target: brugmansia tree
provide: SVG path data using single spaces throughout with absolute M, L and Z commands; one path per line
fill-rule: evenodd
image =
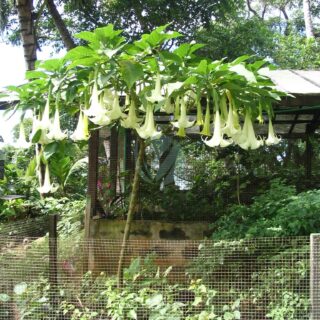
M 184 43 L 171 50 L 166 49 L 166 43 L 180 37 L 181 33 L 166 31 L 166 26 L 160 27 L 136 41 L 128 43 L 119 30 L 114 30 L 112 24 L 92 32 L 83 31 L 75 36 L 88 44 L 71 49 L 63 59 L 40 62 L 37 69 L 27 73 L 28 84 L 18 87 L 9 87 L 18 97 L 19 102 L 16 108 L 24 111 L 32 109 L 34 116 L 30 142 L 43 145 L 37 157 L 39 169 L 42 161 L 46 166 L 44 184 L 39 186 L 39 191 L 43 193 L 54 192 L 58 187 L 50 183 L 49 163 L 52 155 L 69 139 L 77 142 L 89 140 L 90 132 L 104 126 L 120 126 L 134 131 L 140 142 L 140 149 L 137 160 L 118 271 L 120 285 L 122 275 L 124 250 L 128 239 L 137 196 L 140 169 L 145 145 L 150 140 L 159 138 L 162 133 L 155 120 L 156 113 L 167 114 L 171 123 L 172 131 L 181 138 L 185 137 L 188 130 L 198 131 L 203 142 L 210 147 L 225 147 L 234 144 L 244 149 L 256 149 L 265 143 L 269 145 L 280 142 L 275 134 L 272 125 L 272 103 L 280 98 L 280 93 L 275 90 L 272 82 L 259 71 L 264 65 L 264 60 L 247 64 L 248 56 L 241 57 L 227 64 L 223 60 L 213 61 L 197 56 L 195 52 L 203 46 L 196 43 Z M 76 129 L 72 134 L 60 128 L 60 112 L 73 117 L 77 113 L 78 121 Z M 253 123 L 256 119 L 261 124 L 265 117 L 269 117 L 269 134 L 266 140 L 256 136 Z M 28 147 L 23 126 L 18 145 Z

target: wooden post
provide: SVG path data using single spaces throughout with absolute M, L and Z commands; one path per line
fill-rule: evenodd
M 90 207 L 86 212 L 88 212 L 90 216 L 90 220 L 95 213 L 96 204 L 97 200 L 97 192 L 98 172 L 99 168 L 98 164 L 99 146 L 99 130 L 95 130 L 91 132 L 91 136 L 89 140 L 88 161 L 88 189 L 87 194 L 90 199 L 89 203 Z
M 118 167 L 118 132 L 116 127 L 112 127 L 111 131 L 110 142 L 110 170 L 111 190 L 112 196 L 115 197 L 117 193 L 117 187 Z
M 90 240 L 91 236 L 90 232 L 91 228 L 91 218 L 96 214 L 97 194 L 98 173 L 99 167 L 98 157 L 99 155 L 99 131 L 94 129 L 91 133 L 89 141 L 88 160 L 88 181 L 87 200 L 86 204 L 84 224 L 85 232 L 85 240 L 83 244 L 83 272 L 88 271 L 94 264 L 92 257 L 93 253 L 91 244 Z
M 130 129 L 126 129 L 125 134 L 126 134 L 125 141 L 125 170 L 129 173 L 127 174 L 125 184 L 126 182 L 126 187 L 131 184 L 133 175 L 134 173 L 134 161 L 132 151 L 132 133 Z
M 311 185 L 310 181 L 312 177 L 312 165 L 313 149 L 312 145 L 311 140 L 314 130 L 308 125 L 306 131 L 307 136 L 306 139 L 305 159 L 305 174 L 307 183 L 307 187 Z
M 311 312 L 311 320 L 316 320 L 320 319 L 320 234 L 311 234 L 310 237 L 310 290 Z
M 58 215 L 50 215 L 49 218 L 49 272 L 50 294 L 51 304 L 54 306 L 58 304 L 57 298 L 58 284 L 57 260 L 57 238 L 58 236 L 57 231 L 57 227 Z

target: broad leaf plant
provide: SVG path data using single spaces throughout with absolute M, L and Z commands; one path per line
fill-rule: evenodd
M 271 145 L 279 142 L 279 138 L 275 135 L 272 124 L 272 105 L 282 94 L 276 90 L 271 80 L 258 71 L 267 63 L 263 61 L 247 63 L 249 56 L 243 56 L 228 64 L 222 60 L 212 61 L 195 53 L 204 45 L 195 43 L 187 43 L 168 49 L 168 42 L 182 36 L 179 32 L 167 31 L 167 26 L 160 27 L 136 41 L 128 43 L 120 30 L 114 30 L 113 25 L 109 24 L 92 32 L 84 31 L 75 36 L 85 44 L 71 50 L 61 59 L 53 59 L 38 63 L 37 70 L 27 72 L 28 83 L 18 87 L 8 87 L 19 103 L 14 107 L 23 111 L 33 110 L 33 127 L 28 143 L 22 121 L 17 147 L 29 147 L 31 142 L 41 144 L 42 161 L 46 163 L 57 148 L 57 143 L 67 139 L 78 141 L 89 140 L 90 131 L 105 126 L 121 126 L 135 131 L 141 139 L 150 140 L 159 138 L 162 133 L 156 122 L 157 114 L 166 115 L 173 132 L 180 137 L 185 137 L 188 132 L 198 133 L 203 142 L 210 147 L 225 147 L 233 144 L 245 149 L 255 149 L 264 144 Z M 60 115 L 61 111 L 65 115 L 78 116 L 78 125 L 73 133 L 60 129 Z M 261 124 L 269 116 L 269 133 L 266 140 L 256 136 L 253 123 L 256 119 Z M 56 187 L 50 184 L 49 173 L 46 169 L 45 184 L 40 187 L 39 191 L 45 193 L 54 191 Z

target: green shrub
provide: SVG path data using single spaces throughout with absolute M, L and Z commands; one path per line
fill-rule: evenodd
M 214 230 L 212 237 L 215 239 L 237 239 L 259 237 L 286 236 L 305 236 L 311 233 L 320 231 L 320 190 L 313 190 L 304 192 L 297 194 L 294 187 L 285 185 L 281 180 L 276 179 L 272 181 L 270 188 L 267 192 L 255 198 L 252 204 L 248 206 L 240 205 L 235 205 L 229 208 L 227 213 L 212 226 Z

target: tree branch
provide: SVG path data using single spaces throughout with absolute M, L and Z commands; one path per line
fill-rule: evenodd
M 263 21 L 267 10 L 268 5 L 266 3 L 264 7 L 263 6 L 262 16 L 261 14 L 262 19 Z
M 56 27 L 61 36 L 63 42 L 68 51 L 69 50 L 73 49 L 72 48 L 76 47 L 76 45 L 67 28 L 60 14 L 57 9 L 56 4 L 55 6 L 54 0 L 46 0 L 47 8 L 53 19 Z
M 260 15 L 257 13 L 257 11 L 252 8 L 250 0 L 245 1 L 247 2 L 247 6 L 250 12 L 251 12 L 257 17 L 261 19 Z

